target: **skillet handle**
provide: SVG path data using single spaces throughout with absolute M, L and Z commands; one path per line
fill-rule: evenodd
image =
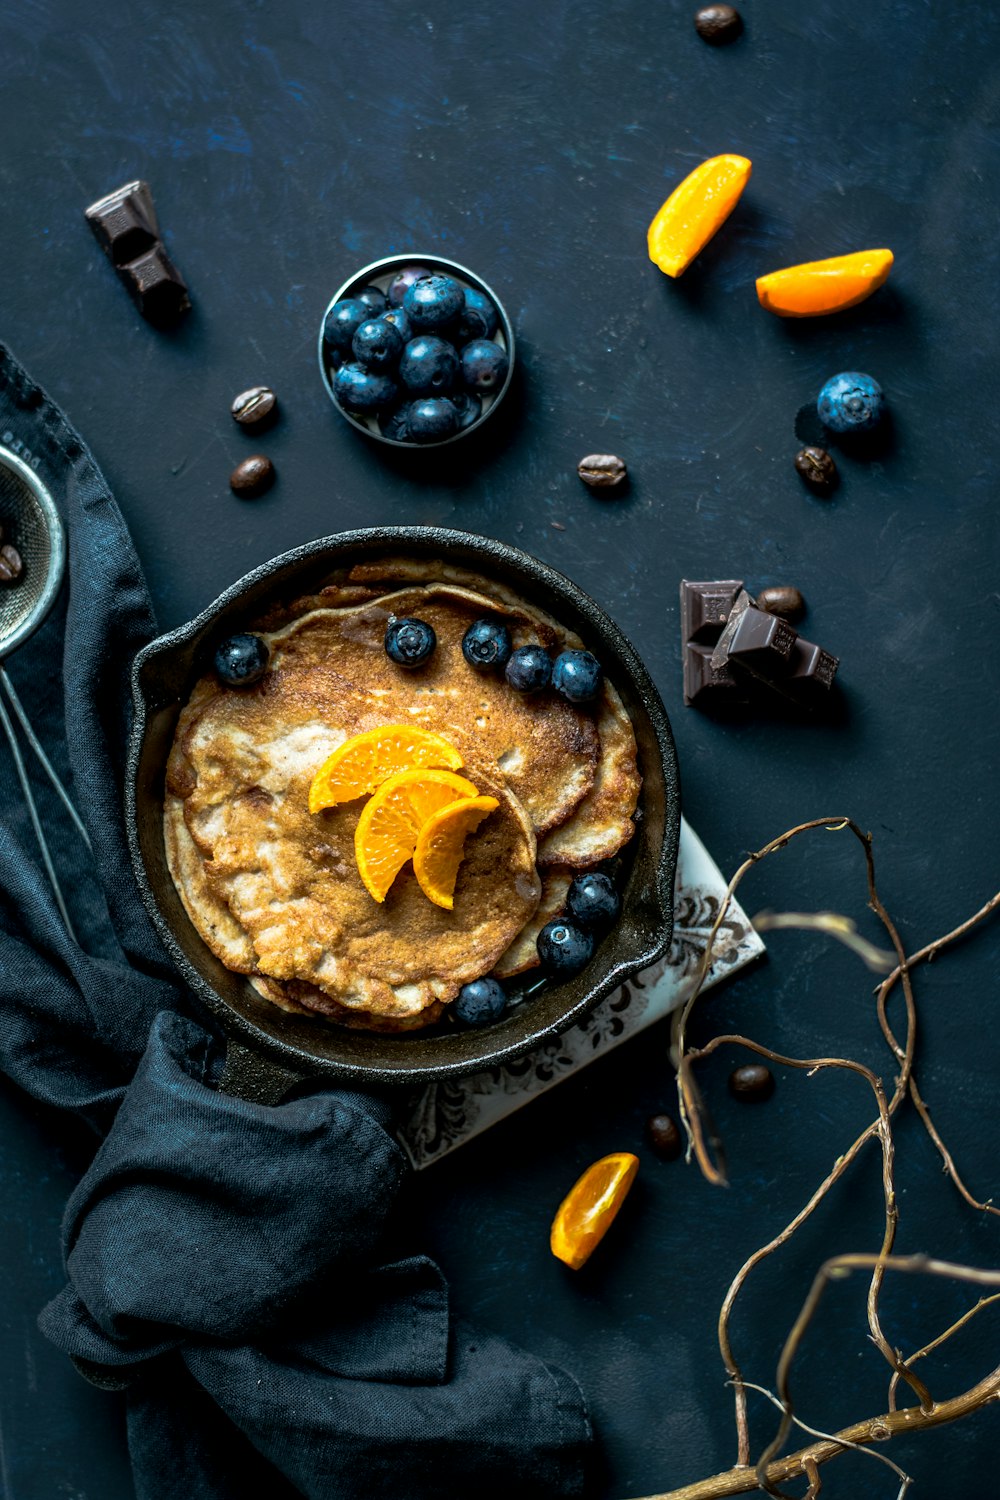
M 227 1041 L 226 1057 L 222 1077 L 218 1086 L 220 1092 L 257 1104 L 271 1106 L 279 1104 L 292 1087 L 304 1081 L 308 1075 L 288 1069 L 274 1062 L 263 1053 L 254 1051 L 230 1037 Z

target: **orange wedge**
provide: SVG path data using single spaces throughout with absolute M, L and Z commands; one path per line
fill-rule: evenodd
M 650 259 L 667 275 L 674 278 L 680 276 L 718 230 L 735 207 L 751 174 L 752 164 L 746 157 L 730 154 L 710 158 L 697 167 L 678 186 L 658 211 L 649 228 L 647 240 Z
M 448 770 L 415 769 L 400 772 L 384 781 L 364 807 L 355 830 L 355 852 L 358 869 L 365 886 L 376 901 L 382 903 L 402 865 L 412 857 L 422 826 L 432 814 L 457 800 L 477 797 L 477 789 L 470 781 Z
M 577 1181 L 559 1207 L 551 1228 L 550 1246 L 552 1254 L 576 1271 L 585 1263 L 610 1227 L 630 1189 L 639 1165 L 638 1158 L 631 1152 L 615 1152 L 592 1163 Z
M 432 767 L 458 770 L 463 764 L 462 756 L 442 736 L 405 724 L 390 724 L 350 737 L 330 755 L 315 774 L 309 790 L 309 809 L 311 813 L 369 794 L 391 776 L 403 770 Z
M 783 317 L 806 317 L 830 314 L 859 304 L 881 286 L 889 275 L 894 259 L 891 249 L 877 249 L 857 252 L 782 269 L 758 278 L 756 284 L 759 301 L 765 309 Z
M 490 796 L 476 796 L 453 802 L 431 815 L 421 828 L 413 854 L 413 866 L 416 877 L 425 895 L 438 906 L 449 910 L 453 909 L 453 898 L 459 867 L 463 858 L 465 838 L 499 805 L 498 799 Z

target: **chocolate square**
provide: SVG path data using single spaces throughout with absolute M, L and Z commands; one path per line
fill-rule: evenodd
M 714 645 L 727 621 L 734 604 L 743 589 L 743 581 L 729 580 L 710 582 L 681 581 L 682 641 Z
M 798 634 L 786 621 L 759 609 L 744 590 L 737 600 L 713 653 L 713 664 L 718 668 L 728 665 L 743 666 L 769 680 L 783 674 Z
M 717 668 L 712 664 L 712 647 L 689 643 L 685 648 L 683 661 L 684 673 L 684 701 L 687 706 L 718 707 L 730 704 L 746 704 L 749 700 L 746 681 L 741 681 L 727 667 Z
M 84 212 L 97 239 L 117 268 L 150 251 L 158 242 L 159 232 L 151 193 L 147 184 L 138 180 L 127 184 L 94 203 Z
M 154 323 L 167 324 L 173 322 L 191 306 L 185 283 L 161 246 L 157 245 L 153 250 L 118 268 L 121 277 L 144 317 Z

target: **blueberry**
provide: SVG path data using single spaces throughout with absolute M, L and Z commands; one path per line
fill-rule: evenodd
M 603 676 L 600 664 L 591 653 L 583 650 L 569 650 L 563 652 L 556 658 L 552 668 L 552 687 L 571 703 L 580 704 L 593 701 L 600 692 Z
M 464 291 L 464 307 L 459 316 L 457 327 L 457 341 L 462 345 L 474 339 L 492 339 L 498 325 L 498 314 L 492 301 L 482 293 L 468 286 Z
M 398 665 L 408 668 L 414 668 L 423 665 L 433 653 L 436 645 L 436 636 L 432 626 L 416 618 L 398 618 L 391 616 L 385 632 L 384 645 L 389 658 Z
M 387 288 L 386 298 L 390 308 L 401 307 L 406 293 L 409 288 L 414 282 L 431 274 L 428 268 L 423 266 L 414 265 L 405 268 L 394 276 Z
M 264 640 L 256 634 L 242 633 L 233 636 L 222 642 L 215 652 L 214 661 L 215 670 L 220 679 L 229 686 L 236 687 L 250 686 L 261 678 L 267 669 L 269 658 L 269 649 Z
M 383 321 L 390 323 L 399 330 L 405 344 L 413 337 L 410 321 L 402 307 L 391 307 L 380 315 Z
M 336 351 L 344 355 L 350 350 L 353 337 L 359 325 L 371 316 L 371 310 L 358 298 L 344 298 L 335 303 L 326 316 L 323 329 L 323 341 L 328 351 Z
M 537 951 L 541 964 L 549 973 L 559 976 L 575 974 L 588 963 L 594 952 L 594 940 L 592 936 L 573 923 L 557 918 L 544 926 L 538 936 Z
M 456 433 L 457 419 L 455 409 L 451 402 L 443 398 L 423 398 L 410 404 L 407 421 L 410 438 L 417 443 L 429 443 L 442 441 Z
M 403 301 L 404 308 L 416 329 L 436 329 L 452 322 L 464 308 L 464 295 L 462 287 L 451 277 L 442 273 L 430 273 L 415 281 L 406 291 Z
M 476 670 L 484 672 L 504 669 L 511 655 L 512 649 L 511 635 L 506 625 L 501 622 L 484 618 L 476 621 L 467 629 L 462 641 L 462 651 L 467 663 Z
M 458 418 L 458 430 L 462 431 L 471 426 L 478 421 L 482 413 L 482 404 L 480 398 L 469 392 L 463 391 L 450 393 L 449 399 L 455 407 Z
M 461 358 L 462 376 L 466 385 L 474 391 L 488 393 L 497 390 L 503 383 L 508 371 L 509 361 L 506 351 L 496 344 L 486 339 L 475 339 L 463 348 Z
M 452 345 L 437 337 L 421 335 L 406 344 L 400 360 L 399 375 L 404 385 L 415 394 L 443 394 L 451 389 L 457 378 L 459 366 L 458 357 Z
M 517 691 L 527 694 L 539 692 L 549 685 L 551 677 L 551 661 L 546 651 L 539 645 L 529 645 L 513 651 L 507 663 L 505 674 L 507 683 Z
M 567 904 L 570 915 L 579 926 L 588 930 L 608 925 L 618 917 L 621 907 L 620 897 L 613 881 L 605 873 L 591 872 L 576 877 L 570 885 L 567 898 Z
M 386 375 L 366 370 L 360 363 L 343 364 L 334 376 L 333 387 L 335 399 L 351 411 L 362 413 L 374 412 L 389 406 L 397 396 L 397 385 Z
M 409 403 L 402 403 L 379 414 L 379 421 L 380 431 L 386 436 L 396 441 L 405 442 L 410 440 L 408 421 Z
M 362 301 L 369 310 L 367 317 L 378 317 L 387 309 L 386 296 L 379 288 L 373 285 L 368 285 L 356 294 L 356 299 Z
M 822 423 L 832 431 L 842 434 L 854 434 L 870 431 L 879 425 L 885 413 L 885 400 L 883 390 L 873 378 L 863 373 L 843 372 L 829 379 L 821 390 L 817 403 L 817 412 Z
M 498 980 L 487 977 L 472 981 L 462 987 L 452 1007 L 452 1013 L 457 1020 L 469 1026 L 487 1025 L 499 1018 L 506 1006 L 506 995 Z
M 352 347 L 355 358 L 368 370 L 386 374 L 397 364 L 404 346 L 404 340 L 398 329 L 380 317 L 362 321 L 354 335 Z

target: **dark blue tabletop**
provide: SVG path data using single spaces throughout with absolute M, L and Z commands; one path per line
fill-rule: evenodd
M 91 443 L 132 528 L 164 627 L 182 622 L 250 567 L 305 539 L 369 522 L 448 524 L 513 541 L 569 574 L 608 608 L 639 648 L 662 690 L 679 742 L 686 812 L 723 868 L 803 818 L 848 813 L 873 832 L 883 896 L 911 950 L 962 921 L 999 885 L 996 814 L 998 567 L 994 470 L 998 448 L 996 206 L 1000 198 L 1000 15 L 990 7 L 747 0 L 745 37 L 726 50 L 704 46 L 676 0 L 369 7 L 226 0 L 82 8 L 72 0 L 5 0 L 1 54 L 3 336 Z M 742 1258 L 784 1223 L 872 1114 L 863 1083 L 782 1075 L 773 1103 L 752 1111 L 727 1097 L 728 1053 L 707 1066 L 704 1081 L 730 1154 L 732 1188 L 710 1189 L 692 1168 L 658 1162 L 643 1145 L 643 1120 L 674 1097 L 662 1026 L 412 1182 L 406 1204 L 417 1238 L 442 1261 L 461 1309 L 575 1371 L 590 1394 L 606 1451 L 608 1498 L 673 1488 L 735 1461 L 730 1398 L 714 1340 L 717 1306 Z M 431 249 L 474 267 L 504 298 L 520 340 L 518 381 L 496 433 L 416 465 L 388 457 L 334 415 L 315 370 L 315 333 L 330 293 L 359 266 L 387 254 Z M 119 1398 L 89 1389 L 34 1329 L 38 1307 L 58 1288 L 60 1208 L 89 1148 L 78 1130 L 1 1091 L 0 1486 L 8 1500 L 61 1496 L 132 1500 Z M 809 602 L 809 632 L 842 658 L 843 712 L 833 724 L 758 715 L 723 724 L 681 705 L 676 598 L 681 576 L 797 584 Z M 995 927 L 918 977 L 923 1088 L 975 1193 L 996 1189 Z M 817 934 L 775 934 L 769 960 L 707 1003 L 699 1032 L 737 1028 L 796 1055 L 847 1054 L 894 1073 L 873 1021 L 870 974 Z M 875 1155 L 750 1287 L 733 1334 L 748 1377 L 771 1387 L 780 1344 L 818 1263 L 832 1251 L 878 1249 L 882 1213 Z M 169 249 L 190 282 L 195 310 L 175 334 L 158 334 L 137 316 L 85 226 L 83 207 L 132 175 L 151 181 Z M 796 1389 L 804 1419 L 827 1430 L 884 1409 L 887 1370 L 868 1342 L 861 1280 L 833 1291 L 803 1349 Z M 835 498 L 813 499 L 792 470 L 795 413 L 839 369 L 870 370 L 891 401 L 892 431 L 874 459 L 845 458 Z M 751 156 L 755 172 L 737 213 L 680 283 L 669 282 L 646 259 L 645 227 L 674 184 L 704 157 L 727 150 Z M 899 1120 L 900 1249 L 996 1265 L 1000 1230 L 959 1202 L 914 1120 Z M 797 261 L 883 244 L 896 251 L 893 278 L 871 303 L 831 319 L 790 324 L 757 307 L 754 276 Z M 845 911 L 874 939 L 858 849 L 847 837 L 817 834 L 753 874 L 746 908 Z M 547 1224 L 566 1188 L 596 1155 L 635 1149 L 643 1168 L 614 1236 L 575 1280 L 548 1255 Z M 957 1426 L 892 1446 L 927 1494 L 988 1493 L 1000 1429 L 996 1404 Z M 973 1302 L 971 1289 L 906 1280 L 885 1290 L 886 1330 L 908 1354 Z M 997 1318 L 991 1310 L 926 1366 L 935 1396 L 961 1390 L 995 1364 Z M 283 417 L 266 439 L 250 445 L 227 414 L 234 393 L 262 380 L 278 389 Z M 633 475 L 627 498 L 610 504 L 584 490 L 574 466 L 592 450 L 620 452 Z M 280 474 L 272 493 L 250 505 L 229 494 L 228 472 L 254 445 L 267 448 Z M 893 1496 L 895 1479 L 853 1456 L 827 1470 L 825 1494 Z M 771 1436 L 773 1412 L 754 1401 L 755 1442 Z

